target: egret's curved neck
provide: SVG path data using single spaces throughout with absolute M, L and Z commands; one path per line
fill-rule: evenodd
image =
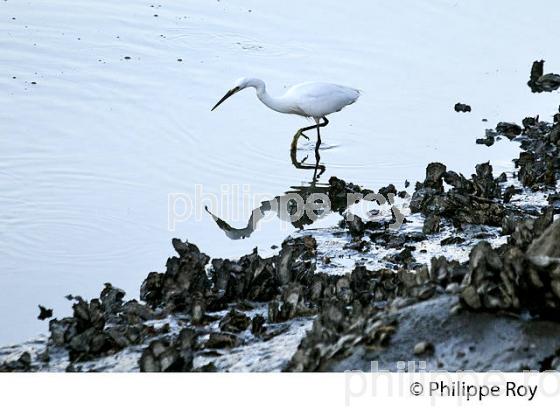
M 277 112 L 288 113 L 290 112 L 290 108 L 281 97 L 274 97 L 268 94 L 266 90 L 266 86 L 263 80 L 257 79 L 250 79 L 248 86 L 256 89 L 257 96 L 261 102 L 271 109 L 277 111 Z

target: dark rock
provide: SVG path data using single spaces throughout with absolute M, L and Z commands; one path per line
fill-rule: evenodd
M 104 328 L 106 321 L 102 305 L 99 299 L 92 299 L 89 303 L 80 298 L 77 303 L 72 306 L 76 323 L 78 333 L 91 328 L 98 330 L 102 330 Z
M 478 224 L 496 226 L 500 226 L 505 212 L 503 205 L 499 201 L 501 194 L 499 180 L 494 179 L 492 175 L 492 168 L 489 163 L 476 165 L 476 174 L 472 176 L 472 180 L 468 180 L 463 176 L 451 171 L 444 171 L 444 166 L 429 164 L 427 174 L 431 173 L 432 177 L 426 179 L 424 183 L 418 185 L 416 190 L 411 199 L 410 208 L 413 213 L 420 212 L 426 216 L 433 215 L 448 218 L 457 226 L 464 224 Z M 453 186 L 451 190 L 443 192 L 443 178 L 447 183 Z
M 362 198 L 368 195 L 373 195 L 374 191 L 363 189 L 357 185 L 351 183 L 347 183 L 343 180 L 333 176 L 329 180 L 329 188 L 328 193 L 331 204 L 332 211 L 337 212 L 341 212 L 347 209 L 347 207 L 357 202 Z M 354 201 L 349 201 L 349 198 L 354 198 Z
M 453 244 L 460 244 L 465 242 L 465 239 L 457 236 L 450 236 L 440 241 L 440 245 L 445 246 Z
M 389 344 L 390 339 L 396 328 L 396 323 L 392 321 L 379 320 L 377 316 L 362 316 L 362 311 L 348 312 L 346 308 L 336 304 L 330 304 L 318 318 L 315 322 L 312 329 L 301 342 L 299 347 L 287 366 L 286 371 L 324 371 L 338 358 L 346 356 L 359 347 L 363 347 L 370 351 L 381 350 Z
M 139 362 L 140 372 L 187 372 L 192 370 L 192 362 L 193 358 L 191 349 L 182 349 L 178 346 L 165 340 L 157 340 L 150 343 L 148 347 L 143 352 Z
M 420 342 L 418 342 L 414 347 L 414 354 L 417 356 L 430 355 L 434 353 L 434 347 L 432 343 L 424 341 Z
M 560 86 L 560 74 L 549 73 L 543 75 L 538 79 L 537 83 L 537 87 L 543 92 L 549 92 L 557 90 Z
M 527 117 L 522 120 L 523 129 L 523 133 L 527 133 L 532 129 L 535 127 L 538 127 L 539 123 L 539 117 L 538 115 L 535 117 Z
M 544 74 L 544 59 L 539 61 L 534 61 L 531 70 L 530 80 L 529 80 L 528 84 L 531 89 L 532 93 L 550 92 L 560 88 L 560 75 L 551 73 Z
M 461 294 L 462 300 L 466 305 L 473 309 L 479 309 L 483 307 L 490 310 L 517 308 L 519 307 L 519 302 L 517 296 L 513 290 L 512 282 L 517 279 L 501 275 L 504 265 L 498 253 L 485 241 L 480 241 L 472 250 L 470 256 L 469 269 L 470 271 L 465 278 L 464 282 L 465 288 Z
M 432 214 L 427 216 L 424 222 L 422 232 L 427 235 L 436 233 L 440 231 L 440 225 L 441 219 L 439 216 L 435 215 Z
M 232 348 L 241 345 L 242 341 L 239 337 L 234 334 L 230 333 L 222 332 L 215 332 L 210 334 L 209 340 L 205 343 L 205 347 L 209 349 L 217 349 Z
M 231 309 L 225 317 L 220 321 L 219 326 L 222 331 L 233 333 L 237 333 L 241 332 L 245 330 L 249 327 L 251 323 L 251 319 L 246 315 L 233 309 Z
M 145 339 L 168 331 L 165 326 L 158 330 L 144 324 L 145 320 L 153 320 L 156 316 L 150 308 L 134 300 L 124 303 L 124 291 L 106 283 L 98 299 L 93 299 L 88 302 L 78 296 L 70 298 L 75 301 L 73 307 L 73 316 L 61 319 L 54 319 L 49 322 L 49 346 L 63 347 L 67 349 L 71 362 L 90 360 L 103 356 L 113 354 L 127 346 L 141 344 Z M 48 345 L 46 353 L 48 357 Z
M 116 317 L 110 317 L 109 320 L 113 322 L 119 323 L 132 324 L 139 324 L 149 320 L 153 320 L 160 317 L 151 309 L 147 305 L 139 303 L 137 300 L 133 299 L 124 303 L 118 312 Z
M 105 335 L 103 341 L 111 344 L 114 349 L 119 350 L 132 345 L 140 344 L 144 339 L 145 335 L 143 326 L 139 324 L 130 326 L 122 325 L 111 326 L 107 328 L 104 333 Z M 80 350 L 87 352 L 87 347 Z M 75 338 L 71 340 L 77 339 Z
M 426 177 L 424 182 L 422 186 L 429 189 L 433 189 L 439 193 L 443 192 L 443 177 L 447 169 L 445 165 L 440 163 L 431 163 L 427 166 L 426 173 Z
M 503 196 L 503 202 L 505 203 L 509 203 L 514 195 L 522 193 L 522 191 L 523 190 L 515 188 L 513 185 L 509 185 L 504 191 Z
M 183 328 L 180 332 L 175 342 L 176 346 L 182 351 L 195 349 L 197 338 L 197 334 L 194 329 L 190 328 Z
M 304 288 L 299 284 L 295 283 L 291 283 L 285 287 L 280 297 L 277 299 L 269 303 L 268 320 L 273 323 L 283 322 L 294 318 L 298 316 L 303 316 L 311 314 L 311 309 L 305 302 L 305 296 Z
M 469 271 L 463 282 L 465 286 L 460 296 L 463 304 L 474 310 L 485 310 L 490 311 L 505 310 L 515 312 L 528 311 L 532 314 L 556 320 L 560 305 L 560 261 L 558 247 L 560 233 L 560 223 L 554 223 L 544 230 L 552 218 L 548 209 L 541 218 L 524 221 L 516 227 L 509 244 L 497 250 L 491 248 L 487 242 L 480 242 L 473 249 L 470 256 Z M 543 232 L 536 239 L 532 239 L 538 232 Z M 527 252 L 523 250 L 528 247 Z
M 392 184 L 389 184 L 388 186 L 380 188 L 378 192 L 378 193 L 386 198 L 390 197 L 388 196 L 391 195 L 395 196 L 397 195 L 397 191 L 396 187 Z
M 467 179 L 461 174 L 459 174 L 453 171 L 447 171 L 443 176 L 445 183 L 455 188 L 460 191 L 473 191 L 473 183 Z
M 457 112 L 471 112 L 471 108 L 469 105 L 461 103 L 456 103 L 454 107 L 454 110 Z
M 347 227 L 349 231 L 352 236 L 361 236 L 365 233 L 366 225 L 360 217 L 356 215 L 350 214 L 352 213 L 348 213 L 344 221 L 345 222 L 344 227 Z
M 517 160 L 513 160 L 519 169 L 518 178 L 524 186 L 531 188 L 533 190 L 538 190 L 548 187 L 555 187 L 560 169 L 560 163 L 557 156 L 559 152 L 558 145 L 550 140 L 554 137 L 553 130 L 548 133 L 544 134 L 538 139 L 524 141 L 524 146 L 530 150 L 522 152 Z
M 493 138 L 483 138 L 485 139 L 480 138 L 478 139 L 476 139 L 476 144 L 483 145 L 485 145 L 489 147 L 493 145 L 495 143 L 495 139 Z
M 487 199 L 496 199 L 501 197 L 501 190 L 499 183 L 504 180 L 501 176 L 495 179 L 493 177 L 493 171 L 492 166 L 488 163 L 482 163 L 477 165 L 476 166 L 476 173 L 472 177 L 474 192 L 476 196 Z
M 199 325 L 204 324 L 206 317 L 205 313 L 206 309 L 206 306 L 204 298 L 198 295 L 193 297 L 191 307 L 191 323 L 194 325 Z
M 265 319 L 263 316 L 259 314 L 254 316 L 251 323 L 251 331 L 255 336 L 259 336 L 263 334 L 264 333 L 266 329 L 265 324 Z
M 506 136 L 507 138 L 512 139 L 518 136 L 522 133 L 522 128 L 518 125 L 514 123 L 503 122 L 499 122 L 496 127 L 496 131 L 498 134 Z
M 217 372 L 218 370 L 213 362 L 211 362 L 209 363 L 204 365 L 198 368 L 194 369 L 193 368 L 193 372 L 197 372 L 210 373 Z
M 457 285 L 464 275 L 463 269 L 463 265 L 458 263 L 457 261 L 449 261 L 447 267 L 447 271 L 442 270 L 434 271 L 434 260 L 438 258 L 432 257 L 432 269 L 429 271 L 430 275 L 430 280 L 425 282 L 423 286 L 423 293 L 419 299 L 424 300 L 440 294 L 444 288 L 448 288 L 452 285 Z M 440 255 L 439 259 L 444 259 L 446 258 Z M 425 265 L 422 269 L 426 269 Z
M 299 239 L 289 239 L 283 242 L 281 251 L 276 259 L 276 278 L 281 285 L 287 284 L 293 280 L 301 281 L 305 282 L 305 278 L 311 276 L 314 271 L 314 261 L 316 249 L 316 242 L 313 237 L 309 236 Z
M 549 311 L 551 315 L 556 316 L 560 307 L 560 220 L 557 220 L 551 225 L 537 238 L 533 241 L 527 250 L 527 257 L 532 265 L 529 276 L 530 283 L 541 292 L 544 292 L 544 300 L 541 302 L 546 305 L 543 309 Z
M 542 234 L 549 225 L 552 224 L 554 211 L 551 207 L 547 207 L 539 217 L 535 218 L 531 217 L 523 218 L 505 218 L 502 227 L 503 232 L 509 232 L 511 235 L 508 242 L 522 250 L 526 250 L 533 240 L 536 237 Z M 513 225 L 513 229 L 509 226 Z
M 528 247 L 527 253 L 528 257 L 535 259 L 539 259 L 544 263 L 552 260 L 555 258 L 560 258 L 560 220 L 558 220 L 552 224 Z
M 531 68 L 530 79 L 528 82 L 530 88 L 533 93 L 538 92 L 542 92 L 538 86 L 538 82 L 539 78 L 543 75 L 544 71 L 544 59 L 539 61 L 534 61 Z
M 413 257 L 412 252 L 415 248 L 412 246 L 406 246 L 402 251 L 385 258 L 390 262 L 396 265 L 400 265 L 407 266 L 415 262 L 415 258 Z
M 9 361 L 0 364 L 0 373 L 5 372 L 29 372 L 32 368 L 32 361 L 31 356 L 29 352 L 23 352 L 17 360 Z
M 100 299 L 102 304 L 103 309 L 108 315 L 114 314 L 121 310 L 125 293 L 124 291 L 118 288 L 113 287 L 110 283 L 105 283 L 104 287 L 105 286 L 100 295 Z
M 497 134 L 494 130 L 488 129 L 485 132 L 485 136 L 486 137 L 477 139 L 476 142 L 478 144 L 483 144 L 487 146 L 491 146 L 495 143 Z
M 60 320 L 54 319 L 49 322 L 50 340 L 55 346 L 63 346 L 68 343 L 77 333 L 76 320 L 73 318 L 64 318 Z
M 171 311 L 187 311 L 191 310 L 192 300 L 192 295 L 197 293 L 205 294 L 210 288 L 211 284 L 205 272 L 205 267 L 210 259 L 206 254 L 200 252 L 197 246 L 188 242 L 182 242 L 177 239 L 173 239 L 173 246 L 180 257 L 173 257 L 168 259 L 166 273 L 150 273 L 147 278 L 142 284 L 140 292 L 140 298 L 154 308 L 165 305 Z
M 38 305 L 40 312 L 37 318 L 40 320 L 44 320 L 52 317 L 53 315 L 53 310 L 51 309 L 45 308 L 44 306 L 40 305 Z

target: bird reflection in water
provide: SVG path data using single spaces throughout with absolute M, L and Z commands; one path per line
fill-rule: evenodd
M 256 229 L 258 224 L 268 212 L 275 212 L 280 220 L 287 222 L 299 229 L 312 224 L 329 213 L 329 204 L 320 200 L 316 194 L 322 194 L 328 197 L 329 185 L 318 183 L 319 179 L 326 169 L 324 165 L 320 164 L 319 146 L 322 141 L 318 140 L 315 147 L 315 164 L 306 164 L 307 156 L 302 160 L 298 162 L 296 144 L 292 144 L 290 153 L 292 164 L 298 169 L 313 170 L 313 178 L 309 184 L 293 187 L 283 195 L 277 196 L 270 200 L 262 202 L 260 206 L 253 210 L 247 224 L 244 228 L 234 228 L 225 221 L 212 213 L 205 207 L 206 211 L 210 214 L 220 229 L 225 233 L 228 238 L 235 240 L 248 238 Z M 298 209 L 298 204 L 294 197 L 302 198 L 297 202 L 306 204 L 305 209 Z M 299 135 L 293 136 L 296 142 Z M 312 210 L 308 207 L 311 202 Z

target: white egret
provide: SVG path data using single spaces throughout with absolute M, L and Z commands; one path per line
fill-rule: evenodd
M 329 122 L 326 116 L 339 111 L 359 99 L 360 91 L 356 89 L 331 83 L 317 82 L 307 82 L 296 85 L 288 89 L 284 95 L 277 97 L 273 97 L 267 93 L 265 84 L 262 80 L 255 78 L 241 78 L 236 83 L 212 109 L 212 111 L 234 94 L 246 88 L 251 87 L 256 89 L 256 95 L 262 103 L 271 109 L 280 113 L 293 114 L 314 119 L 316 125 L 302 128 L 295 134 L 292 143 L 292 150 L 296 147 L 298 137 L 302 135 L 307 138 L 302 132 L 317 128 L 318 145 L 320 143 L 320 128 L 326 126 Z

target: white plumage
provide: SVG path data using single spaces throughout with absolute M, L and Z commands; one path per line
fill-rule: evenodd
M 288 89 L 284 95 L 277 97 L 270 96 L 267 92 L 265 83 L 261 80 L 256 78 L 241 78 L 212 109 L 213 110 L 228 98 L 243 89 L 250 87 L 255 88 L 257 96 L 261 102 L 271 109 L 278 112 L 299 115 L 305 117 L 312 117 L 317 125 L 300 129 L 294 137 L 293 148 L 297 142 L 297 138 L 305 131 L 313 128 L 317 128 L 318 140 L 320 144 L 320 133 L 319 128 L 328 125 L 327 115 L 340 111 L 345 107 L 357 101 L 360 95 L 360 91 L 353 88 L 335 84 L 322 82 L 307 82 L 296 85 Z M 323 119 L 323 124 L 319 121 Z
M 348 105 L 352 104 L 359 98 L 360 92 L 356 89 L 335 84 L 320 82 L 306 82 L 290 87 L 281 98 L 295 103 L 299 110 L 298 114 L 302 116 L 318 119 L 330 114 L 341 110 Z

